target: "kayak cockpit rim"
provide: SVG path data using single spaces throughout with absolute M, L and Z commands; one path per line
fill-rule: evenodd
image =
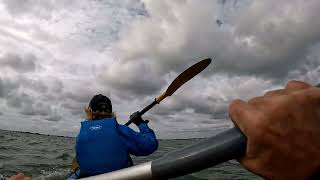
M 123 169 L 99 175 L 89 177 L 85 178 L 81 178 L 81 180 L 139 180 L 149 180 L 153 179 L 152 176 L 151 165 L 152 161 L 144 163 L 138 165 Z

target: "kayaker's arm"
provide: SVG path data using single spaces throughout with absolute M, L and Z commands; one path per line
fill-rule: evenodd
M 128 148 L 128 152 L 133 155 L 138 156 L 145 156 L 150 154 L 157 150 L 158 146 L 158 141 L 153 130 L 152 129 L 148 127 L 147 123 L 140 123 L 138 127 L 140 131 L 141 132 L 137 132 L 126 126 L 122 125 L 119 126 L 120 135 L 123 142 L 126 146 Z

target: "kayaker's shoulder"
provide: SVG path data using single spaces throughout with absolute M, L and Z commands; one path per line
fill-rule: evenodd
M 123 125 L 119 124 L 118 129 L 118 130 L 123 131 L 128 131 L 133 130 L 131 128 L 125 125 Z

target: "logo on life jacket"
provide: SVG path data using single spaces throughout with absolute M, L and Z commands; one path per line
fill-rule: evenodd
M 90 130 L 98 130 L 102 129 L 102 126 L 101 125 L 95 125 L 97 126 L 92 126 L 91 125 Z

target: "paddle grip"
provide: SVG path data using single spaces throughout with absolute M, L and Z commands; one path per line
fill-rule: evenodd
M 191 146 L 169 153 L 161 158 L 153 161 L 151 166 L 152 172 L 152 176 L 156 179 L 167 179 L 185 175 L 204 169 L 214 166 L 232 159 L 238 158 L 244 155 L 246 150 L 246 138 L 238 128 L 234 126 L 234 128 L 227 130 L 208 139 L 202 141 Z
M 143 110 L 139 111 L 139 113 L 141 116 L 146 112 L 151 109 L 151 108 L 157 104 L 159 104 L 156 100 L 156 98 L 152 103 L 145 107 Z M 124 125 L 129 126 L 133 121 L 133 119 L 131 119 Z

